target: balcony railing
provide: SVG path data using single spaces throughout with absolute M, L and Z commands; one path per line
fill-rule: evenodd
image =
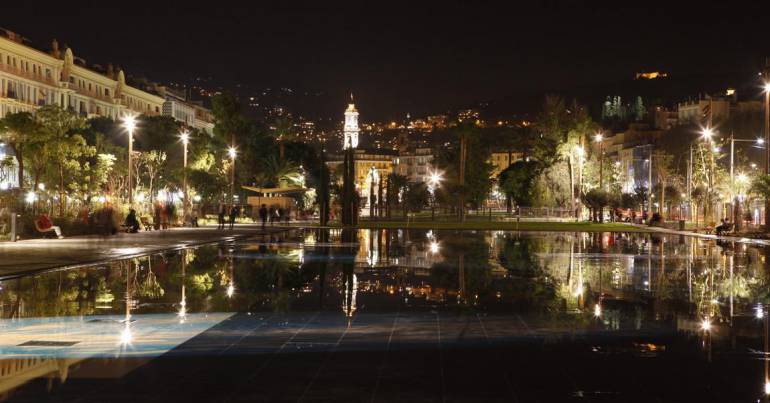
M 22 77 L 45 84 L 53 86 L 56 86 L 56 81 L 49 77 L 45 77 L 41 74 L 36 74 L 32 72 L 23 70 L 17 67 L 11 66 L 5 63 L 0 63 L 0 71 Z
M 25 99 L 20 99 L 20 98 L 16 92 L 9 90 L 4 94 L 0 93 L 0 98 L 4 98 L 11 99 L 19 103 L 31 106 L 36 106 L 37 104 L 32 101 L 33 100 Z
M 95 91 L 90 91 L 76 86 L 72 86 L 78 94 L 93 98 L 100 100 L 104 102 L 113 103 L 113 99 L 111 97 L 100 94 Z

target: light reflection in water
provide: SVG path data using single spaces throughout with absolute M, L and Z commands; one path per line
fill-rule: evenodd
M 325 310 L 352 318 L 370 312 L 398 312 L 448 310 L 540 316 L 556 331 L 579 328 L 607 332 L 667 331 L 696 335 L 689 342 L 701 341 L 707 360 L 720 349 L 733 348 L 730 344 L 739 334 L 746 344 L 763 354 L 763 366 L 767 365 L 766 347 L 759 346 L 767 338 L 756 319 L 767 321 L 765 309 L 768 281 L 765 247 L 685 237 L 639 234 L 540 233 L 427 231 L 401 230 L 362 230 L 350 235 L 343 230 L 320 231 L 297 231 L 282 238 L 270 237 L 164 253 L 96 267 L 41 275 L 0 282 L 0 316 L 10 319 L 62 316 L 125 315 L 120 327 L 113 328 L 122 346 L 129 346 L 137 336 L 132 331 L 132 321 L 142 314 L 162 312 L 177 314 L 180 323 L 196 313 Z M 756 382 L 756 394 L 767 389 L 767 374 Z

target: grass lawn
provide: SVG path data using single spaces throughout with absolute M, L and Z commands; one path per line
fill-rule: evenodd
M 468 220 L 463 223 L 455 221 L 427 221 L 420 220 L 411 222 L 399 221 L 360 221 L 358 227 L 363 228 L 400 228 L 478 230 L 509 230 L 532 231 L 560 231 L 605 232 L 609 231 L 628 232 L 649 232 L 649 230 L 622 223 L 598 223 L 576 222 L 542 222 L 524 221 L 520 222 L 475 220 Z

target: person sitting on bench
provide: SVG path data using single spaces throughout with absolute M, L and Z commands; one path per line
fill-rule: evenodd
M 54 226 L 51 221 L 47 214 L 43 213 L 38 218 L 35 222 L 36 229 L 41 233 L 54 232 L 59 239 L 62 239 L 63 237 L 61 230 L 59 226 Z
M 715 231 L 716 235 L 721 235 L 732 230 L 732 225 L 728 220 L 724 219 L 721 219 L 722 223 L 715 228 Z
M 133 209 L 131 209 L 125 220 L 124 227 L 125 225 L 127 233 L 137 233 L 141 225 L 136 215 L 136 211 Z

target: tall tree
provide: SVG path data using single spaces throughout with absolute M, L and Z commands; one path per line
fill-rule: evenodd
M 72 112 L 55 105 L 48 105 L 40 108 L 35 115 L 36 119 L 39 123 L 42 136 L 46 141 L 45 146 L 56 167 L 55 172 L 52 176 L 57 179 L 59 196 L 59 214 L 63 216 L 66 205 L 66 191 L 68 190 L 67 181 L 73 175 L 73 171 L 78 171 L 81 167 L 78 158 L 95 154 L 95 148 L 87 145 L 85 138 L 75 132 L 87 128 L 85 119 Z
M 490 155 L 490 144 L 481 139 L 481 129 L 472 122 L 462 122 L 450 133 L 458 147 L 449 147 L 440 150 L 436 158 L 436 166 L 445 172 L 445 184 L 441 186 L 446 190 L 445 194 L 451 197 L 451 201 L 457 208 L 458 219 L 463 220 L 467 203 L 480 204 L 487 198 L 492 185 L 490 178 L 493 166 L 488 162 Z
M 518 206 L 531 206 L 534 197 L 533 192 L 539 166 L 538 162 L 521 160 L 515 163 L 501 173 L 500 178 L 500 187 L 508 199 L 515 203 Z
M 39 125 L 31 113 L 26 112 L 10 113 L 4 118 L 0 120 L 0 137 L 9 147 L 17 159 L 19 187 L 24 190 L 25 184 L 24 159 L 26 148 L 30 143 L 35 141 L 34 137 L 39 130 Z
M 214 136 L 223 144 L 229 146 L 234 146 L 246 137 L 248 130 L 248 124 L 242 113 L 240 103 L 233 93 L 224 93 L 213 96 L 212 100 L 212 112 L 214 119 Z
M 412 212 L 418 212 L 428 206 L 430 195 L 426 186 L 425 183 L 419 182 L 415 183 L 413 182 L 408 184 L 404 193 L 404 200 L 405 210 Z

